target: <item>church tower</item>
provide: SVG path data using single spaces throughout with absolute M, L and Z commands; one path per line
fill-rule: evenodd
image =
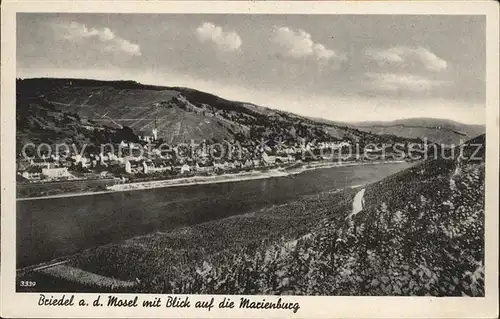
M 155 125 L 152 131 L 153 139 L 153 141 L 155 141 L 159 138 L 158 137 L 157 122 L 155 118 Z

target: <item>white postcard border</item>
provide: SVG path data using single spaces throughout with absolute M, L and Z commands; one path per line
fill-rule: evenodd
M 61 318 L 74 317 L 80 318 L 87 317 L 171 318 L 180 317 L 190 318 L 205 317 L 234 318 L 259 317 L 274 318 L 301 318 L 305 317 L 326 318 L 336 317 L 349 318 L 415 318 L 428 317 L 455 318 L 498 317 L 498 206 L 499 146 L 498 134 L 499 128 L 499 66 L 498 62 L 499 52 L 498 3 L 494 1 L 447 2 L 443 1 L 351 2 L 305 2 L 189 1 L 107 1 L 65 1 L 41 2 L 19 1 L 2 3 L 1 32 L 2 37 L 1 114 L 1 259 L 1 282 L 0 315 L 6 317 L 38 318 L 43 317 Z M 249 310 L 239 309 L 223 310 L 214 308 L 210 312 L 192 308 L 182 310 L 162 307 L 154 309 L 130 308 L 57 307 L 37 306 L 39 293 L 15 293 L 15 244 L 16 240 L 15 157 L 15 134 L 16 12 L 110 12 L 133 13 L 229 13 L 252 14 L 264 13 L 351 14 L 432 14 L 487 15 L 487 48 L 486 155 L 486 176 L 485 257 L 486 271 L 485 298 L 440 297 L 306 297 L 282 296 L 285 301 L 300 303 L 300 309 L 296 314 L 289 310 Z M 85 298 L 89 301 L 94 300 L 98 294 L 75 294 L 75 299 Z M 191 295 L 192 300 L 213 297 L 202 295 Z M 238 301 L 240 296 L 228 296 L 234 301 Z M 130 294 L 112 294 L 118 296 L 130 296 Z M 220 302 L 224 296 L 214 296 Z M 47 295 L 62 296 L 58 292 Z M 141 298 L 155 295 L 141 294 Z M 248 296 L 257 301 L 259 296 Z M 104 297 L 110 294 L 100 294 Z

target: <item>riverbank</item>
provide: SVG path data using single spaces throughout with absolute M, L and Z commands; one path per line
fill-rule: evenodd
M 150 189 L 156 188 L 175 187 L 198 185 L 244 181 L 248 180 L 272 178 L 277 177 L 290 177 L 307 171 L 321 169 L 341 167 L 383 164 L 402 163 L 406 161 L 379 161 L 375 162 L 355 162 L 333 163 L 316 163 L 304 164 L 295 168 L 276 168 L 265 172 L 259 171 L 254 171 L 237 173 L 224 175 L 206 176 L 197 176 L 185 178 L 180 178 L 168 180 L 150 181 L 112 185 L 107 187 L 108 190 L 115 191 L 126 191 Z
M 154 188 L 175 187 L 198 185 L 244 181 L 248 180 L 272 178 L 275 177 L 285 177 L 291 175 L 282 169 L 278 168 L 279 169 L 273 169 L 266 172 L 256 171 L 245 172 L 222 175 L 202 176 L 196 176 L 184 178 L 179 178 L 167 180 L 150 181 L 130 183 L 122 184 L 118 184 L 107 187 L 108 190 L 115 191 L 126 191 L 150 189 Z
M 383 161 L 361 162 L 354 162 L 356 161 L 348 162 L 325 162 L 311 163 L 305 164 L 300 167 L 290 170 L 291 174 L 298 174 L 307 171 L 311 170 L 331 168 L 338 167 L 343 167 L 356 166 L 367 165 L 390 164 L 406 163 L 408 161 L 400 160 L 398 161 Z
M 31 200 L 49 198 L 80 196 L 90 194 L 96 194 L 106 192 L 106 186 L 122 182 L 118 179 L 105 178 L 107 179 L 83 179 L 75 180 L 53 181 L 46 181 L 35 183 L 18 183 L 16 186 L 16 196 L 18 200 Z
M 178 187 L 198 185 L 235 182 L 260 179 L 264 179 L 280 177 L 292 177 L 307 171 L 339 167 L 385 164 L 393 164 L 402 163 L 406 161 L 374 161 L 372 162 L 330 162 L 308 163 L 301 163 L 300 166 L 292 167 L 282 167 L 270 169 L 267 171 L 258 171 L 258 170 L 239 172 L 230 174 L 203 176 L 180 177 L 175 179 L 147 181 L 139 182 L 123 183 L 106 186 L 106 190 L 68 193 L 51 195 L 19 198 L 16 200 L 22 201 L 83 196 L 111 193 L 116 192 L 140 190 L 173 187 Z

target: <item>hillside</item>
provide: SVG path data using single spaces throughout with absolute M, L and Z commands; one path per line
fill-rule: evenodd
M 89 152 L 95 151 L 98 144 L 111 142 L 118 143 L 123 140 L 138 141 L 138 136 L 126 127 L 121 128 L 103 125 L 91 119 L 83 119 L 78 113 L 74 112 L 63 111 L 55 106 L 51 103 L 35 98 L 25 98 L 18 95 L 17 100 L 16 125 L 17 130 L 16 135 L 16 155 L 19 157 L 23 155 L 23 146 L 32 143 L 37 146 L 46 143 L 49 145 L 60 145 L 64 144 L 69 147 L 74 144 L 77 150 L 81 150 L 83 145 L 86 145 L 85 149 Z M 24 150 L 29 157 L 34 155 L 34 148 L 28 147 Z M 41 147 L 40 152 L 47 151 Z
M 48 143 L 52 144 L 59 143 L 66 143 L 70 145 L 74 143 L 89 143 L 92 138 L 92 132 L 86 130 L 78 114 L 67 112 L 61 112 L 52 104 L 41 101 L 35 101 L 18 96 L 17 102 L 16 123 L 17 130 L 16 139 L 17 153 L 18 157 L 22 150 L 22 146 L 31 143 L 38 145 L 41 143 Z
M 449 159 L 440 158 L 430 159 L 373 184 L 351 189 L 335 190 L 298 198 L 294 201 L 250 213 L 165 232 L 159 232 L 86 251 L 71 260 L 73 266 L 98 274 L 124 280 L 140 278 L 139 291 L 170 293 L 210 293 L 324 295 L 363 295 L 382 296 L 389 295 L 484 296 L 484 173 L 485 138 L 483 134 L 469 143 L 482 145 L 477 153 L 474 145 L 463 148 L 466 159 L 459 158 L 458 153 Z
M 452 144 L 457 145 L 477 136 L 485 133 L 485 126 L 481 125 L 470 125 L 444 119 L 424 118 L 412 118 L 387 122 L 366 122 L 354 123 L 353 126 L 361 130 L 375 134 L 390 134 L 407 138 L 423 138 L 427 137 L 429 141 L 441 144 Z
M 232 261 L 246 260 L 254 273 L 267 272 L 271 269 L 279 270 L 274 278 L 262 281 L 260 289 L 283 293 L 333 295 L 383 295 L 484 296 L 484 173 L 485 136 L 481 135 L 467 144 L 482 144 L 476 159 L 462 160 L 457 156 L 450 160 L 439 158 L 426 161 L 358 191 L 355 196 L 350 197 L 351 209 L 345 209 L 346 202 L 338 199 L 330 204 L 332 214 L 314 227 L 310 233 L 291 241 L 264 248 L 248 255 L 237 255 Z M 214 267 L 205 280 L 211 280 L 234 274 L 237 270 Z M 465 156 L 470 157 L 475 151 L 475 145 L 464 149 Z M 266 261 L 266 256 L 271 252 L 276 252 L 277 258 Z
M 485 135 L 468 142 L 464 150 L 465 157 L 470 158 L 473 154 L 477 159 L 458 159 L 458 151 L 454 159 L 432 159 L 367 187 L 364 193 L 362 209 L 348 220 L 340 232 L 340 243 L 342 259 L 354 258 L 358 260 L 353 266 L 355 271 L 364 273 L 363 284 L 370 283 L 369 294 L 386 295 L 398 294 L 479 296 L 484 295 L 484 178 Z M 473 144 L 483 145 L 475 155 L 476 148 Z
M 296 141 L 301 137 L 309 141 L 345 140 L 380 143 L 390 141 L 405 141 L 409 139 L 388 135 L 378 135 L 347 126 L 323 123 L 285 112 L 265 108 L 248 103 L 226 100 L 214 95 L 187 88 L 151 86 L 131 81 L 102 81 L 75 79 L 60 79 L 38 78 L 17 81 L 17 92 L 18 98 L 30 100 L 32 104 L 51 105 L 59 111 L 79 115 L 81 119 L 94 122 L 101 126 L 118 129 L 124 126 L 132 128 L 138 135 L 141 131 L 150 132 L 157 125 L 160 138 L 169 143 L 209 140 L 237 140 L 241 142 L 252 143 L 261 139 L 291 141 Z M 18 130 L 22 133 L 26 133 L 21 121 Z M 21 106 L 18 101 L 18 112 L 25 112 Z
M 85 82 L 72 81 L 74 85 L 66 83 L 54 83 L 53 88 L 44 87 L 37 82 L 32 91 L 23 86 L 18 89 L 19 93 L 24 96 L 32 96 L 36 91 L 38 99 L 64 112 L 77 114 L 82 118 L 91 120 L 98 124 L 116 128 L 123 126 L 131 127 L 136 133 L 146 130 L 149 134 L 154 127 L 156 119 L 158 130 L 168 143 L 189 141 L 191 138 L 199 141 L 212 138 L 221 139 L 231 138 L 238 131 L 238 127 L 214 118 L 208 118 L 196 112 L 194 106 L 180 97 L 178 91 L 162 90 L 150 87 L 134 86 L 130 89 L 119 85 L 107 85 L 100 83 L 92 86 Z M 26 86 L 32 84 L 27 82 Z

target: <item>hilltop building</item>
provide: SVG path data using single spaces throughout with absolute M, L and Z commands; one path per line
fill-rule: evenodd
M 150 134 L 148 132 L 144 131 L 139 131 L 138 134 L 140 140 L 147 142 L 153 142 L 158 140 L 158 132 L 156 120 L 155 121 L 155 125 Z
M 154 141 L 158 140 L 158 131 L 156 127 L 156 123 L 155 126 L 152 131 L 153 138 L 153 142 Z

